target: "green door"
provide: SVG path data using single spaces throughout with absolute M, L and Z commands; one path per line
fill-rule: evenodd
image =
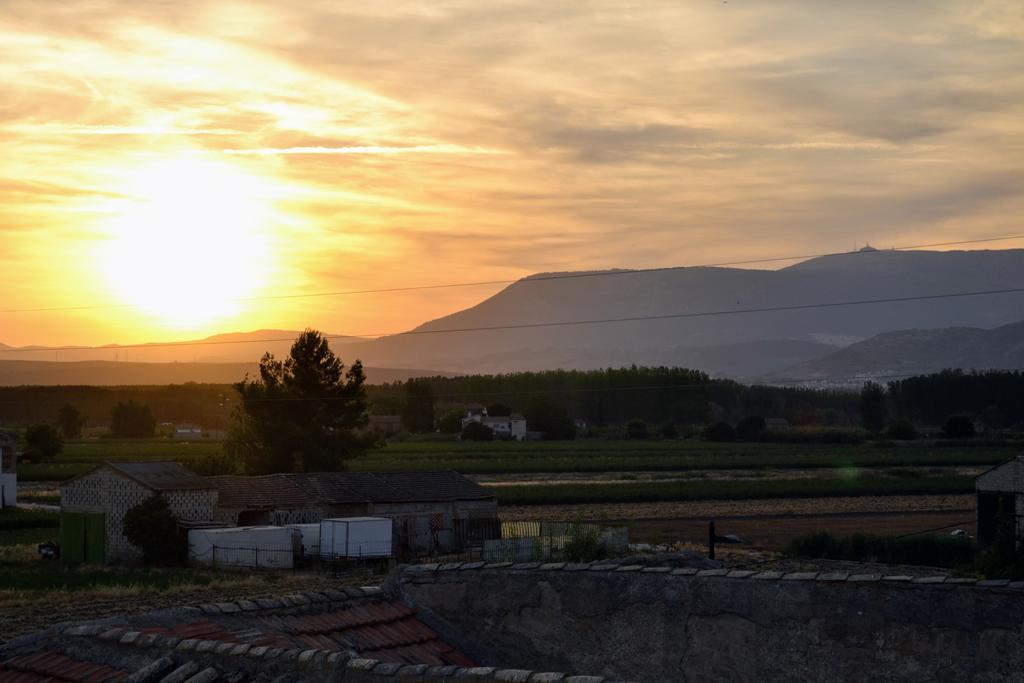
M 63 561 L 67 563 L 78 564 L 82 563 L 101 564 L 105 563 L 105 515 L 101 513 L 85 513 L 61 512 L 61 556 Z

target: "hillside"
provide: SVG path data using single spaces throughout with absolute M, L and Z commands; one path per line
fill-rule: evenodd
M 729 268 L 685 268 L 652 272 L 615 271 L 609 275 L 553 280 L 534 276 L 519 281 L 473 307 L 421 325 L 410 334 L 351 344 L 349 350 L 374 365 L 416 365 L 465 372 L 487 372 L 558 367 L 592 368 L 607 365 L 663 363 L 675 359 L 720 374 L 740 377 L 739 366 L 749 362 L 753 344 L 771 343 L 758 351 L 760 368 L 786 369 L 801 353 L 806 361 L 833 349 L 806 347 L 810 342 L 843 345 L 900 329 L 964 326 L 988 328 L 1017 321 L 1024 306 L 1024 293 L 785 311 L 709 315 L 649 321 L 443 333 L 444 329 L 485 327 L 675 314 L 701 314 L 724 311 L 1024 287 L 1024 249 L 999 251 L 903 252 L 862 252 L 818 258 L 776 271 Z M 708 348 L 716 349 L 713 360 L 705 356 Z
M 11 360 L 108 361 L 203 363 L 256 363 L 265 351 L 280 356 L 287 354 L 294 340 L 302 332 L 294 330 L 265 329 L 251 332 L 219 334 L 200 339 L 178 342 L 179 346 L 142 345 L 124 346 L 113 344 L 98 347 L 62 348 L 58 350 L 45 346 L 13 347 L 0 343 L 0 349 L 4 349 L 0 360 Z M 330 344 L 334 347 L 356 341 L 360 338 L 340 335 L 331 335 Z
M 916 329 L 884 333 L 822 357 L 804 362 L 786 370 L 770 375 L 772 380 L 824 380 L 855 377 L 882 378 L 898 375 L 933 373 L 949 368 L 974 369 L 1024 369 L 1024 321 L 987 330 L 969 327 L 955 327 L 939 329 Z
M 40 385 L 45 386 L 68 385 L 121 386 L 181 384 L 188 382 L 218 384 L 227 384 L 240 381 L 247 374 L 251 377 L 258 376 L 258 363 L 165 363 L 90 361 L 57 362 L 53 361 L 14 361 L 0 360 L 0 386 Z M 367 382 L 373 384 L 400 381 L 415 377 L 452 374 L 425 370 L 365 367 Z
M 867 251 L 817 258 L 778 270 L 696 267 L 644 272 L 623 270 L 534 275 L 519 281 L 474 306 L 422 324 L 407 333 L 374 340 L 332 336 L 331 343 L 347 362 L 357 358 L 376 368 L 427 368 L 460 373 L 490 373 L 561 368 L 586 369 L 637 364 L 689 366 L 719 376 L 747 379 L 769 375 L 831 355 L 841 347 L 898 330 L 961 327 L 989 329 L 1020 321 L 1024 298 L 1021 293 L 747 313 L 741 311 L 1024 287 L 1024 249 L 934 252 L 924 251 Z M 216 335 L 187 346 L 126 348 L 117 346 L 45 352 L 3 349 L 2 360 L 118 361 L 255 363 L 266 350 L 283 356 L 298 330 L 262 330 L 248 333 Z M 680 315 L 684 317 L 591 324 L 561 324 L 581 321 Z M 958 344 L 952 339 L 937 342 L 935 357 L 959 359 L 954 349 L 941 350 L 942 343 Z M 983 355 L 963 355 L 963 362 L 990 364 Z M 551 280 L 552 274 L 572 277 Z

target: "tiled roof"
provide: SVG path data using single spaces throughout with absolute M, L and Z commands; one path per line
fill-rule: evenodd
M 437 501 L 494 498 L 494 493 L 454 471 L 427 471 L 425 472 L 400 472 L 382 473 L 378 475 L 390 490 L 387 495 L 394 495 L 397 497 L 385 499 L 389 502 L 426 500 Z
M 210 616 L 193 622 L 176 624 L 172 626 L 139 623 L 121 628 L 187 639 L 211 640 L 257 647 L 345 652 L 352 651 L 384 662 L 416 664 L 474 666 L 472 660 L 442 640 L 436 632 L 416 618 L 416 610 L 397 602 L 378 601 L 353 604 L 342 604 L 325 611 L 294 614 L 255 611 L 246 613 Z
M 65 681 L 75 683 L 102 683 L 106 681 L 121 681 L 128 675 L 129 671 L 110 666 L 77 660 L 58 653 L 44 650 L 30 654 L 19 656 L 0 662 L 0 683 L 33 683 L 47 681 Z
M 316 496 L 283 475 L 249 476 L 223 475 L 206 478 L 218 490 L 218 506 L 229 508 L 299 509 L 317 503 Z
M 214 486 L 205 478 L 195 474 L 176 462 L 170 461 L 147 461 L 139 462 L 107 461 L 106 465 L 144 486 L 156 491 L 173 490 L 210 489 Z

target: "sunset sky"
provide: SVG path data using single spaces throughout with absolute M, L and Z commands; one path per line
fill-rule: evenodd
M 184 339 L 220 332 L 312 326 L 337 333 L 390 333 L 476 303 L 498 286 L 269 301 L 268 296 L 520 277 L 542 271 L 676 265 L 843 250 L 864 244 L 903 245 L 1024 233 L 1024 3 L 966 1 L 755 2 L 751 0 L 643 2 L 149 2 L 4 0 L 0 10 L 0 309 L 94 307 L 86 310 L 0 313 L 0 341 L 9 345 L 131 342 Z M 1023 247 L 1018 241 L 981 247 Z

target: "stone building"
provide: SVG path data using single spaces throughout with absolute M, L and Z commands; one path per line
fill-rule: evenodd
M 394 473 L 357 473 L 341 472 L 201 477 L 174 462 L 108 462 L 61 486 L 61 535 L 64 558 L 72 562 L 112 562 L 138 560 L 142 553 L 124 537 L 124 513 L 156 493 L 164 496 L 183 527 L 194 527 L 197 521 L 230 526 L 283 525 L 318 522 L 324 518 L 370 516 L 393 519 L 393 546 L 400 557 L 460 548 L 469 543 L 500 537 L 496 495 L 454 471 Z
M 977 538 L 983 544 L 994 542 L 1000 524 L 1005 523 L 1018 541 L 1024 539 L 1024 470 L 1024 456 L 1020 456 L 988 470 L 976 478 L 976 492 Z
M 450 550 L 466 543 L 500 536 L 497 518 L 497 501 L 493 493 L 454 471 L 429 472 L 356 473 L 346 472 L 279 474 L 254 477 L 227 475 L 208 478 L 219 490 L 215 520 L 234 525 L 278 525 L 317 522 L 324 518 L 362 516 L 388 517 L 394 521 L 394 546 L 399 555 Z
M 141 551 L 129 542 L 124 533 L 125 513 L 153 495 L 161 495 L 167 500 L 170 510 L 181 520 L 212 520 L 217 499 L 217 489 L 208 481 L 174 462 L 159 461 L 139 462 L 108 462 L 61 485 L 61 544 L 63 557 L 70 562 L 110 563 L 141 560 Z

